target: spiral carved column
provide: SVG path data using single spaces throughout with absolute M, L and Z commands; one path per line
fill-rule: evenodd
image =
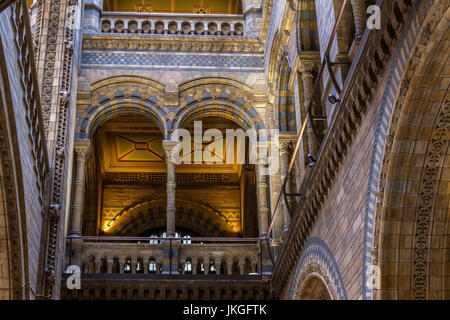
M 303 84 L 304 94 L 304 102 L 305 112 L 306 112 L 311 100 L 314 87 L 314 77 L 313 73 L 314 63 L 302 63 L 300 67 L 301 76 Z M 316 155 L 318 148 L 318 142 L 315 135 L 313 131 L 313 127 L 312 118 L 308 117 L 307 127 L 308 147 L 309 154 Z
M 365 0 L 352 0 L 351 2 L 353 11 L 354 21 L 356 30 L 355 37 L 357 40 L 361 39 L 364 33 L 366 26 L 367 17 Z
M 292 144 L 288 141 L 282 141 L 281 143 L 280 156 L 281 160 L 280 164 L 281 176 L 282 181 L 284 181 L 289 164 L 290 148 L 290 144 Z M 283 202 L 284 204 L 283 211 L 284 215 L 284 219 L 283 232 L 287 231 L 291 222 L 291 217 L 288 210 L 287 205 L 289 205 Z M 288 184 L 287 182 L 285 190 L 287 194 L 291 193 L 290 186 L 289 182 Z
M 167 219 L 167 236 L 171 237 L 175 236 L 175 214 L 176 208 L 175 204 L 176 196 L 176 175 L 175 164 L 174 160 L 172 156 L 172 149 L 179 143 L 176 141 L 163 141 L 163 147 L 167 164 Z
M 268 227 L 268 218 L 269 210 L 268 206 L 267 189 L 268 187 L 267 178 L 264 171 L 265 171 L 264 164 L 262 161 L 258 160 L 256 168 L 257 197 L 258 210 L 259 226 L 259 234 L 261 238 L 267 235 Z

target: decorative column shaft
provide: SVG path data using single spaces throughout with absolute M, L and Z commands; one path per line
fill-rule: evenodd
M 311 100 L 314 87 L 314 77 L 312 72 L 313 70 L 313 63 L 302 63 L 300 70 L 303 83 L 304 94 L 304 98 L 305 114 L 307 111 L 307 109 Z M 313 131 L 313 126 L 312 119 L 308 116 L 307 128 L 308 146 L 309 154 L 316 155 L 318 148 L 318 142 L 315 135 Z
M 82 227 L 82 219 L 84 199 L 85 187 L 85 165 L 89 149 L 89 141 L 83 140 L 85 141 L 76 141 L 75 144 L 76 170 L 75 175 L 73 199 L 72 208 L 72 223 L 71 234 L 80 236 Z
M 367 21 L 366 7 L 365 0 L 353 0 L 351 1 L 353 12 L 354 20 L 356 31 L 355 38 L 359 40 L 360 39 L 361 39 L 364 33 L 366 27 Z
M 176 141 L 171 141 L 167 140 L 163 142 L 163 146 L 165 154 L 167 165 L 167 214 L 167 236 L 171 237 L 175 237 L 175 214 L 176 208 L 175 204 L 176 196 L 176 174 L 174 158 L 172 156 L 172 149 L 179 143 Z
M 264 172 L 265 170 L 263 161 L 258 161 L 256 168 L 257 197 L 258 210 L 259 226 L 259 234 L 261 238 L 267 235 L 268 227 L 268 218 L 269 210 L 268 206 L 267 189 L 268 187 L 267 178 Z
M 280 156 L 281 160 L 280 163 L 281 177 L 282 181 L 284 181 L 289 164 L 290 148 L 290 142 L 284 141 L 282 142 L 281 143 Z M 288 229 L 291 222 L 291 218 L 287 206 L 288 204 L 284 203 L 284 198 L 283 200 L 284 206 L 283 210 L 284 214 L 284 224 L 283 229 L 284 233 Z M 290 194 L 290 185 L 288 182 L 285 189 L 286 193 Z

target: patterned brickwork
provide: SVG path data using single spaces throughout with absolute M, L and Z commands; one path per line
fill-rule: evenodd
M 84 50 L 82 56 L 82 68 L 133 70 L 133 69 L 146 70 L 183 71 L 200 71 L 255 72 L 264 72 L 263 65 L 263 56 L 259 54 L 242 52 L 225 54 L 220 52 L 198 52 L 194 54 L 187 52 L 181 53 L 173 51 L 135 50 Z
M 295 116 L 295 110 L 293 93 L 289 86 L 289 82 L 291 74 L 291 70 L 287 59 L 286 57 L 281 61 L 278 73 L 277 89 L 278 91 L 276 108 L 277 108 L 277 117 L 275 118 L 275 122 L 278 123 L 278 127 L 281 132 L 291 131 L 295 131 L 296 127 Z
M 317 26 L 316 7 L 315 0 L 302 0 L 298 1 L 297 8 L 297 16 L 298 48 L 303 51 L 318 51 L 318 33 Z

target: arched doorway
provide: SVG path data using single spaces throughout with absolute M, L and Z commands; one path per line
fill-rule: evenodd
M 330 294 L 324 281 L 317 275 L 312 275 L 306 279 L 299 293 L 298 300 L 333 300 Z

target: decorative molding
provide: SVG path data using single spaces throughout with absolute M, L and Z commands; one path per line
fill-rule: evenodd
M 236 52 L 263 53 L 263 48 L 259 40 L 255 38 L 219 38 L 215 37 L 191 38 L 176 36 L 171 37 L 155 35 L 146 37 L 125 34 L 123 35 L 84 35 L 83 42 L 83 49 L 119 49 L 142 50 L 173 51 L 188 51 L 197 52 L 199 51 Z
M 183 173 L 177 172 L 176 177 L 177 185 L 182 186 L 209 186 L 218 185 L 235 186 L 240 184 L 239 180 L 237 176 L 229 173 Z M 119 172 L 106 172 L 103 177 L 104 184 L 117 184 L 148 185 L 165 185 L 167 177 L 166 173 L 161 172 L 161 173 L 154 172 L 150 173 L 143 172 L 135 173 L 125 172 L 127 173 Z
M 44 71 L 42 86 L 42 106 L 47 135 L 49 135 L 50 117 L 53 112 L 57 115 L 56 126 L 54 159 L 52 160 L 53 168 L 53 173 L 49 204 L 44 231 L 46 235 L 44 262 L 44 270 L 42 292 L 43 297 L 52 298 L 55 294 L 56 280 L 60 278 L 58 273 L 59 267 L 58 261 L 64 257 L 57 257 L 60 245 L 58 240 L 61 234 L 61 221 L 64 221 L 65 183 L 66 185 L 68 159 L 66 157 L 67 153 L 69 113 L 71 102 L 70 94 L 72 86 L 75 31 L 65 24 L 65 19 L 76 13 L 67 11 L 67 16 L 61 19 L 61 12 L 66 12 L 68 5 L 73 7 L 78 4 L 78 0 L 51 0 L 49 6 L 49 17 L 46 38 Z M 63 48 L 60 68 L 57 57 L 61 33 L 64 37 Z M 60 80 L 58 87 L 58 97 L 54 99 L 54 90 L 55 76 Z M 60 77 L 56 75 L 61 73 Z

